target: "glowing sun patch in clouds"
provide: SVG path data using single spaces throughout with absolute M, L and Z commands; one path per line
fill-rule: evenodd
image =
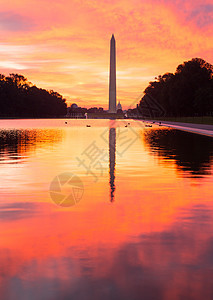
M 10 61 L 0 61 L 0 67 L 6 69 L 10 69 L 23 70 L 27 69 L 27 67 L 23 65 Z
M 32 82 L 42 87 L 58 91 L 71 102 L 78 101 L 84 106 L 99 105 L 107 108 L 108 98 L 109 44 L 111 33 L 115 34 L 117 45 L 117 95 L 123 106 L 128 107 L 138 96 L 155 76 L 168 72 L 174 72 L 177 65 L 193 57 L 201 57 L 213 64 L 213 6 L 210 1 L 192 0 L 185 1 L 153 0 L 134 0 L 130 1 L 124 0 L 113 1 L 109 0 L 97 1 L 62 0 L 57 2 L 36 0 L 8 0 L 1 4 L 0 21 L 0 65 L 2 73 L 21 72 Z

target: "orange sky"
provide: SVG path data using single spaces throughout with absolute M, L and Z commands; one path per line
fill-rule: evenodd
M 116 1 L 110 0 L 59 0 L 55 1 L 45 0 L 1 0 L 0 13 L 0 72 L 6 75 L 14 72 L 22 74 L 39 87 L 55 90 L 62 94 L 70 103 L 75 102 L 82 106 L 99 106 L 108 107 L 109 42 L 112 33 L 115 34 L 117 45 L 117 97 L 121 102 L 124 108 L 127 108 L 139 98 L 150 80 L 156 76 L 169 71 L 174 72 L 178 64 L 193 57 L 201 57 L 213 64 L 213 7 L 212 0 L 142 0 L 120 0 Z

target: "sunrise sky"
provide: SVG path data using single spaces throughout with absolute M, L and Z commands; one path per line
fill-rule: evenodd
M 141 96 L 144 89 L 155 76 L 168 72 L 174 72 L 178 64 L 195 57 L 201 57 L 213 64 L 213 7 L 212 0 L 121 0 L 116 1 L 108 0 L 53 0 L 0 0 L 0 73 L 7 75 L 14 72 L 22 74 L 39 87 L 55 90 L 62 94 L 70 103 L 75 102 L 84 107 L 99 106 L 108 107 L 109 40 L 114 32 L 117 45 L 117 97 L 121 102 L 124 108 L 127 108 Z

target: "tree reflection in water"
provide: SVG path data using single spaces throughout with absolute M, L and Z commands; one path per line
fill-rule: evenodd
M 11 163 L 15 163 L 21 160 L 28 153 L 35 150 L 37 146 L 43 147 L 47 147 L 48 145 L 60 142 L 62 139 L 62 130 L 50 129 L 14 129 L 8 130 L 2 129 L 4 130 L 0 130 L 0 160 L 4 160 L 7 159 L 11 160 Z
M 209 174 L 209 171 L 212 159 L 213 149 L 213 139 L 210 137 L 200 135 L 181 131 L 172 129 L 152 129 L 144 132 L 144 140 L 146 145 L 151 153 L 158 156 L 165 161 L 170 160 L 174 160 L 178 171 L 185 173 L 185 172 L 191 177 L 201 177 Z

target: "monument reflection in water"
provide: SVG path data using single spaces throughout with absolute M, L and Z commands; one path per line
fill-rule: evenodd
M 115 185 L 115 174 L 116 156 L 116 129 L 114 128 L 110 128 L 109 131 L 109 167 L 110 181 L 109 179 L 110 187 L 110 201 L 112 202 L 114 201 Z

